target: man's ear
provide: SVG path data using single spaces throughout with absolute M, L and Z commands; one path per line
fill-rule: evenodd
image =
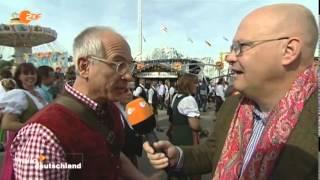
M 90 61 L 88 59 L 84 58 L 79 58 L 78 61 L 78 72 L 79 76 L 83 78 L 88 79 L 89 75 L 89 67 Z
M 292 63 L 299 58 L 297 57 L 301 55 L 302 42 L 300 38 L 296 37 L 291 37 L 293 38 L 288 38 L 290 39 L 286 42 L 284 47 L 283 48 L 283 54 L 282 65 L 288 65 Z

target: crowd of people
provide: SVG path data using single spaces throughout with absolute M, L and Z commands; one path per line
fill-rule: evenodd
M 176 81 L 160 80 L 136 79 L 137 84 L 133 86 L 135 66 L 129 45 L 122 35 L 108 27 L 102 26 L 88 27 L 77 35 L 73 44 L 73 58 L 74 66 L 69 67 L 65 75 L 54 71 L 53 67 L 45 66 L 36 67 L 30 63 L 20 63 L 12 74 L 10 68 L 5 68 L 0 71 L 0 112 L 1 126 L 0 137 L 5 154 L 0 176 L 2 180 L 43 179 L 57 180 L 72 179 L 78 180 L 85 179 L 124 179 L 147 180 L 159 179 L 158 174 L 144 175 L 139 169 L 137 158 L 144 150 L 151 164 L 155 169 L 166 170 L 169 179 L 201 179 L 201 174 L 211 172 L 214 179 L 224 180 L 279 179 L 318 179 L 317 91 L 317 82 L 318 64 L 313 60 L 318 38 L 318 28 L 314 17 L 310 11 L 303 6 L 295 4 L 276 4 L 259 8 L 249 13 L 241 22 L 236 32 L 227 60 L 233 73 L 234 80 L 230 86 L 224 78 L 213 80 L 200 79 L 194 74 L 184 73 Z M 153 113 L 157 119 L 158 110 L 166 110 L 170 124 L 167 134 L 169 140 L 160 140 L 152 144 L 143 141 L 143 137 L 136 133 L 127 119 L 126 104 L 135 98 L 143 98 L 153 109 Z M 200 143 L 201 113 L 208 111 L 208 102 L 214 102 L 216 114 L 215 127 L 206 141 Z M 158 131 L 163 132 L 158 123 L 155 123 Z
M 22 127 L 27 119 L 31 117 L 33 113 L 40 109 L 52 101 L 58 94 L 62 87 L 63 82 L 61 78 L 54 71 L 52 67 L 46 66 L 41 66 L 37 68 L 31 63 L 20 63 L 17 67 L 14 73 L 11 72 L 12 67 L 5 67 L 1 69 L 0 76 L 0 105 L 2 109 L 1 128 L 1 140 L 2 146 L 7 143 L 9 143 L 4 140 L 9 141 L 13 138 L 8 132 L 5 140 L 5 131 L 3 130 L 16 131 Z

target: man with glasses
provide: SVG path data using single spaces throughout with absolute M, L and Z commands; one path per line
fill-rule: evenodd
M 234 74 L 234 88 L 239 91 L 241 95 L 232 96 L 225 101 L 217 115 L 215 128 L 207 141 L 202 144 L 191 147 L 177 147 L 166 141 L 160 141 L 154 144 L 155 148 L 168 154 L 155 153 L 154 149 L 146 142 L 144 148 L 152 165 L 158 169 L 169 167 L 178 173 L 187 175 L 213 172 L 213 179 L 225 180 L 246 179 L 317 179 L 318 175 L 317 97 L 317 66 L 313 60 L 318 37 L 318 31 L 315 19 L 311 12 L 303 6 L 295 4 L 277 4 L 263 7 L 255 10 L 246 16 L 240 24 L 234 38 L 227 60 Z
M 65 92 L 60 96 L 51 104 L 30 119 L 30 123 L 23 128 L 19 132 L 12 146 L 12 152 L 15 176 L 16 179 L 41 179 L 64 180 L 70 179 L 79 180 L 94 180 L 103 179 L 118 180 L 120 177 L 139 180 L 150 179 L 146 177 L 136 169 L 128 159 L 121 151 L 122 146 L 124 143 L 124 122 L 121 120 L 119 111 L 113 102 L 120 100 L 120 97 L 127 93 L 128 82 L 132 80 L 132 73 L 134 69 L 129 45 L 122 36 L 111 29 L 107 27 L 91 27 L 86 29 L 77 36 L 74 41 L 74 61 L 76 73 L 76 78 L 73 84 L 65 83 Z

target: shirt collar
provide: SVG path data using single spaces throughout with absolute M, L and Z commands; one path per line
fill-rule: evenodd
M 85 95 L 75 89 L 70 85 L 73 82 L 68 82 L 66 83 L 65 84 L 65 90 L 81 102 L 88 106 L 90 108 L 94 110 L 95 111 L 97 111 L 98 103 L 94 101 Z
M 262 121 L 265 126 L 267 122 L 267 118 L 269 114 L 268 112 L 263 112 L 258 108 L 260 107 L 255 106 L 255 108 L 253 110 L 254 120 L 258 120 L 256 121 L 262 120 Z
M 142 87 L 145 88 L 143 84 L 138 84 Z

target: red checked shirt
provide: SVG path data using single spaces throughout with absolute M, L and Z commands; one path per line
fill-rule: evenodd
M 32 179 L 34 180 L 38 179 L 45 180 L 64 180 L 69 179 L 69 169 L 41 169 L 36 167 L 35 162 L 39 162 L 40 155 L 42 155 L 49 158 L 52 164 L 66 163 L 65 154 L 62 147 L 60 146 L 58 138 L 46 127 L 38 123 L 31 123 L 22 128 L 17 135 L 14 140 L 11 146 L 11 154 L 13 158 L 13 164 L 15 177 L 17 180 L 28 179 Z M 65 90 L 92 109 L 96 111 L 98 104 L 73 88 L 67 83 L 65 85 Z

